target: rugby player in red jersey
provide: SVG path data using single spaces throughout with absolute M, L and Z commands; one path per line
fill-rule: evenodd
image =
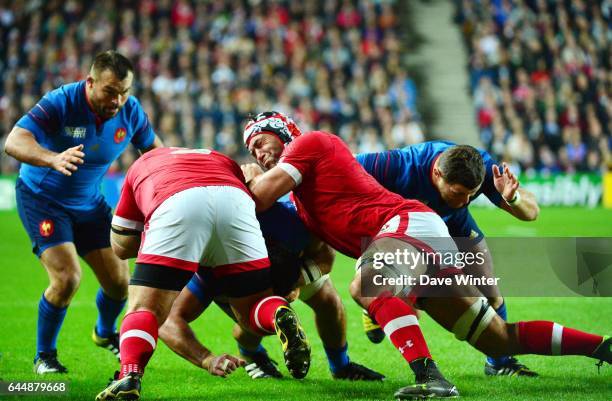
M 127 310 L 120 329 L 121 370 L 113 382 L 97 396 L 96 400 L 136 399 L 140 397 L 141 379 L 145 368 L 156 347 L 159 327 L 164 323 L 175 299 L 200 265 L 208 266 L 222 293 L 226 295 L 238 322 L 243 328 L 259 334 L 276 333 L 281 340 L 287 368 L 294 377 L 301 378 L 306 375 L 310 362 L 310 348 L 295 314 L 284 298 L 272 295 L 269 260 L 265 244 L 255 213 L 255 205 L 246 186 L 239 165 L 220 153 L 204 149 L 164 148 L 152 151 L 137 160 L 127 172 L 120 199 L 112 221 L 111 243 L 114 251 L 121 259 L 137 256 L 135 269 L 130 281 Z M 245 363 L 239 359 L 226 354 L 208 360 L 208 370 L 214 374 L 225 375 Z
M 610 339 L 564 327 L 556 323 L 545 321 L 506 323 L 495 312 L 475 286 L 422 288 L 417 285 L 400 288 L 393 284 L 371 285 L 373 278 L 381 272 L 388 274 L 398 269 L 391 265 L 379 270 L 373 264 L 373 245 L 385 240 L 398 250 L 404 249 L 416 253 L 432 253 L 440 249 L 453 251 L 452 240 L 442 219 L 422 203 L 404 198 L 385 189 L 359 165 L 341 139 L 329 133 L 315 131 L 302 135 L 298 127 L 289 117 L 277 112 L 265 112 L 257 115 L 244 128 L 244 143 L 266 173 L 262 173 L 255 164 L 242 167 L 258 211 L 265 210 L 282 195 L 292 191 L 299 215 L 308 229 L 339 251 L 358 260 L 360 271 L 351 284 L 351 296 L 373 316 L 414 371 L 416 384 L 399 389 L 394 396 L 401 399 L 458 396 L 457 388 L 445 379 L 434 364 L 418 324 L 413 307 L 417 305 L 460 340 L 465 340 L 487 355 L 495 356 L 531 353 L 547 355 L 583 355 L 611 363 Z M 440 264 L 422 263 L 413 269 L 437 278 L 463 274 L 460 270 Z M 403 295 L 404 300 L 393 295 Z

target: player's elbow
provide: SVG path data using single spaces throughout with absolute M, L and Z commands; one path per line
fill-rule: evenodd
M 10 156 L 14 157 L 15 155 L 15 148 L 16 146 L 13 135 L 9 134 L 7 137 L 3 146 L 3 149 L 4 153 Z
M 123 260 L 126 260 L 135 257 L 136 255 L 121 247 L 113 243 L 112 248 L 117 257 Z
M 119 236 L 112 232 L 111 237 L 111 247 L 113 251 L 120 259 L 124 260 L 136 257 L 137 255 L 140 241 L 138 237 L 138 244 L 136 244 L 136 239 L 131 237 Z

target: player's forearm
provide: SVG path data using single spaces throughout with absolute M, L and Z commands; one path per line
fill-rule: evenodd
M 193 331 L 187 322 L 169 317 L 159 330 L 159 336 L 169 348 L 177 354 L 200 368 L 208 369 L 201 364 L 205 359 L 213 354 L 198 341 Z
M 249 182 L 248 185 L 253 197 L 256 207 L 256 213 L 262 212 L 270 208 L 277 198 L 270 196 L 271 192 L 265 188 L 266 184 L 262 181 L 263 175 L 253 177 Z
M 536 220 L 539 214 L 539 208 L 534 194 L 524 189 L 520 188 L 518 189 L 519 197 L 519 201 L 513 204 L 507 202 L 508 210 L 512 215 L 521 220 L 526 221 L 532 221 Z
M 31 165 L 45 167 L 52 167 L 52 160 L 57 154 L 39 145 L 32 133 L 22 128 L 14 127 L 7 137 L 4 147 L 5 153 L 14 158 L 20 161 Z

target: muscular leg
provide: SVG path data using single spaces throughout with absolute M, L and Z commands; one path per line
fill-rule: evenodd
M 485 374 L 492 375 L 497 375 L 501 374 L 512 375 L 516 374 L 520 376 L 533 377 L 537 376 L 537 373 L 532 371 L 524 365 L 520 364 L 517 360 L 506 355 L 500 355 L 496 352 L 497 357 L 493 357 L 492 354 L 487 354 L 485 369 Z M 472 263 L 464 267 L 464 273 L 477 277 L 483 276 L 489 278 L 494 278 L 493 267 L 493 261 L 491 253 L 484 238 L 477 243 L 469 246 L 463 250 L 475 255 L 479 255 L 484 259 L 482 263 Z M 478 286 L 478 290 L 487 297 L 489 303 L 503 321 L 508 321 L 505 301 L 496 285 Z
M 41 352 L 55 352 L 57 339 L 60 330 L 69 304 L 79 286 L 81 278 L 81 269 L 74 243 L 67 242 L 46 249 L 40 256 L 40 260 L 47 272 L 49 279 L 49 284 L 40 300 L 39 305 L 37 336 L 37 359 Z
M 101 286 L 96 297 L 96 303 L 98 310 L 98 317 L 95 329 L 95 334 L 102 338 L 110 338 L 116 332 L 116 321 L 124 306 L 127 296 L 129 277 L 129 269 L 127 261 L 119 259 L 114 253 L 110 247 L 94 250 L 86 254 L 84 258 L 87 262 L 94 272 Z
M 283 348 L 285 363 L 292 376 L 296 378 L 303 378 L 307 374 L 310 364 L 310 347 L 296 315 L 284 298 L 277 296 L 271 296 L 272 290 L 268 289 L 252 295 L 238 298 L 229 298 L 229 302 L 239 324 L 245 329 L 255 334 L 271 334 L 275 332 L 279 338 Z
M 484 313 L 484 305 L 478 316 L 489 316 L 490 320 L 479 336 L 477 334 L 466 339 L 477 349 L 486 354 L 496 357 L 507 355 L 527 354 L 554 355 L 582 355 L 592 357 L 595 350 L 603 341 L 604 337 L 564 327 L 553 322 L 543 321 L 532 321 L 513 323 L 504 322 L 498 315 L 493 312 Z M 478 290 L 474 287 L 462 287 L 457 293 L 458 297 L 430 297 L 422 302 L 424 310 L 435 320 L 449 331 L 455 332 L 456 337 L 460 331 L 458 322 L 465 316 L 472 305 L 479 301 Z M 478 318 L 474 317 L 471 321 L 465 320 L 463 322 L 471 325 L 469 332 L 475 327 L 478 333 Z
M 345 310 L 339 295 L 331 282 L 327 280 L 321 289 L 305 302 L 315 313 L 315 322 L 320 337 L 323 343 L 326 348 L 343 348 L 346 344 L 346 317 Z

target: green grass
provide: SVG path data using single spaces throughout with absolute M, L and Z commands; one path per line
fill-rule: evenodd
M 349 351 L 352 359 L 379 370 L 389 378 L 383 383 L 370 384 L 331 381 L 320 341 L 316 335 L 311 317 L 313 313 L 301 304 L 295 304 L 313 345 L 313 361 L 311 370 L 306 380 L 253 381 L 241 370 L 227 379 L 213 377 L 177 357 L 160 343 L 143 380 L 143 399 L 148 400 L 313 400 L 319 401 L 344 399 L 367 400 L 390 399 L 397 388 L 412 382 L 411 373 L 404 362 L 388 341 L 372 346 L 362 333 L 358 308 L 348 296 L 347 285 L 352 275 L 352 260 L 340 256 L 333 272 L 333 279 L 347 307 Z M 605 366 L 599 375 L 592 359 L 578 357 L 551 357 L 523 356 L 521 360 L 542 374 L 539 379 L 487 378 L 482 373 L 484 357 L 465 343 L 457 341 L 424 315 L 421 324 L 434 356 L 447 376 L 453 380 L 466 400 L 599 400 L 612 399 L 612 370 Z M 29 242 L 15 212 L 1 212 L 0 249 L 2 260 L 0 271 L 0 378 L 5 381 L 40 379 L 31 373 L 35 344 L 37 301 L 47 284 L 46 273 L 29 250 Z M 109 352 L 93 346 L 90 337 L 96 314 L 94 299 L 98 285 L 90 270 L 85 267 L 81 287 L 70 307 L 59 340 L 60 359 L 70 370 L 69 374 L 60 378 L 70 383 L 69 399 L 92 399 L 102 389 L 117 366 Z M 521 223 L 496 210 L 475 210 L 474 214 L 482 229 L 490 236 L 612 236 L 612 210 L 602 210 L 564 209 L 544 209 L 536 223 Z M 597 333 L 611 333 L 612 298 L 512 298 L 507 300 L 510 320 L 546 319 Z M 235 346 L 230 337 L 231 321 L 213 306 L 195 324 L 195 329 L 205 344 L 215 352 L 235 352 Z M 263 341 L 274 359 L 283 361 L 276 339 L 271 337 Z M 44 398 L 29 396 L 22 399 L 31 400 Z

